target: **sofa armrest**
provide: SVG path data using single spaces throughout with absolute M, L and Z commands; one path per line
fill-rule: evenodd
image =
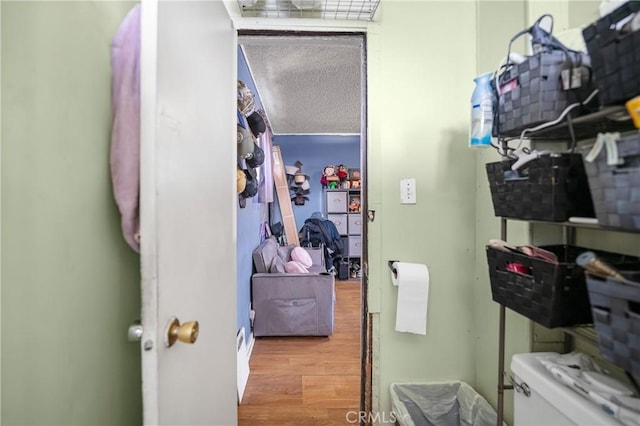
M 332 274 L 324 272 L 318 273 L 254 273 L 252 276 L 252 286 L 266 285 L 279 288 L 294 286 L 303 288 L 296 289 L 296 293 L 303 293 L 311 291 L 316 286 L 330 287 L 332 294 L 335 290 L 335 280 Z

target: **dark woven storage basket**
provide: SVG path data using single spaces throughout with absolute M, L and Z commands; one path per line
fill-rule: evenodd
M 575 263 L 576 256 L 586 251 L 593 251 L 603 260 L 617 267 L 628 265 L 640 267 L 640 259 L 619 254 L 588 249 L 576 246 L 560 245 L 540 246 L 556 254 L 559 260 L 559 264 L 553 264 L 546 261 L 515 252 L 506 252 L 491 246 L 486 247 L 488 265 L 493 300 L 548 328 L 592 323 L 591 308 L 585 280 L 584 269 Z M 520 264 L 531 269 L 531 275 L 520 274 L 506 270 L 508 263 Z
M 594 323 L 598 338 L 598 344 L 602 357 L 614 363 L 629 372 L 640 375 L 640 272 L 623 272 L 623 275 L 634 282 L 625 282 L 610 278 L 606 278 L 591 274 L 587 274 L 587 283 Z
M 572 216 L 585 217 L 595 217 L 587 179 L 584 169 L 581 154 L 570 154 L 546 155 L 525 164 L 519 171 L 522 177 L 518 179 L 505 178 L 505 172 L 510 173 L 514 160 L 503 161 L 485 164 L 487 172 L 494 210 L 496 216 L 530 220 L 541 220 L 561 222 Z
M 606 149 L 604 147 L 593 162 L 584 161 L 587 176 L 597 219 L 600 225 L 632 230 L 640 229 L 640 132 L 632 135 L 626 136 L 617 141 L 618 156 L 623 159 L 623 163 L 616 166 L 608 166 Z M 585 158 L 591 147 L 582 151 Z
M 624 33 L 615 29 L 615 24 L 635 12 L 640 11 L 640 1 L 632 1 L 624 4 L 599 20 L 583 29 L 583 35 L 590 57 L 599 99 L 602 105 L 621 104 L 640 93 L 640 31 Z
M 587 77 L 590 72 L 586 67 L 582 68 L 586 80 L 582 87 L 569 90 L 562 90 L 561 73 L 562 69 L 569 69 L 573 64 L 577 67 L 584 61 L 588 61 L 586 54 L 568 53 L 561 51 L 553 51 L 529 56 L 523 63 L 512 65 L 499 75 L 498 80 L 500 87 L 511 81 L 517 82 L 517 86 L 510 90 L 498 96 L 497 117 L 494 121 L 493 136 L 519 136 L 524 129 L 557 119 L 560 115 L 569 105 L 586 100 L 595 88 L 594 80 Z M 589 112 L 585 107 L 581 106 L 571 110 L 569 114 L 573 117 Z

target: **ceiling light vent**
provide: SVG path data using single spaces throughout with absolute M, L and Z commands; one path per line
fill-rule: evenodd
M 372 20 L 380 0 L 237 0 L 242 17 L 285 18 L 299 18 L 373 21 Z

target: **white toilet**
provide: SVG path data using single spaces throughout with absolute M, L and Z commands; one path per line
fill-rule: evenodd
M 610 414 L 598 404 L 570 388 L 559 380 L 541 363 L 539 359 L 560 354 L 548 353 L 525 353 L 512 355 L 511 370 L 514 375 L 514 426 L 535 426 L 578 425 L 585 426 L 624 425 Z M 530 395 L 526 395 L 528 389 Z

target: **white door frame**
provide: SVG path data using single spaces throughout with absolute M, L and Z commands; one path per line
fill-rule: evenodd
M 237 33 L 246 30 L 255 30 L 279 32 L 291 31 L 321 33 L 361 33 L 365 33 L 364 44 L 361 49 L 365 55 L 363 59 L 361 99 L 361 127 L 360 134 L 362 139 L 360 143 L 361 171 L 363 180 L 366 184 L 368 178 L 367 151 L 367 118 L 368 112 L 367 95 L 367 79 L 368 65 L 366 61 L 368 22 L 364 21 L 337 21 L 317 19 L 275 18 L 242 18 L 236 0 L 225 0 L 225 4 Z M 363 377 L 374 368 L 367 369 L 365 364 L 369 358 L 366 354 L 369 346 L 367 338 L 372 339 L 374 335 L 368 335 L 369 317 L 367 306 L 368 278 L 368 248 L 366 243 L 362 253 L 362 273 L 361 330 L 361 368 L 360 375 L 361 381 L 360 410 L 365 411 L 374 411 L 373 404 L 377 397 L 374 392 L 372 379 Z M 367 185 L 362 196 L 363 233 L 364 241 L 367 242 L 368 226 L 368 208 Z M 366 401 L 367 395 L 364 386 L 370 386 L 373 401 Z
M 1 250 L 2 244 L 1 245 L 2 237 L 2 177 L 2 133 L 0 130 L 0 307 L 2 300 L 1 296 L 2 292 L 2 254 Z M 0 107 L 2 104 L 2 56 L 0 53 Z M 1 385 L 0 388 L 0 414 L 2 411 L 2 398 Z M 0 334 L 0 353 L 2 353 L 2 342 L 1 331 Z M 0 4 L 0 27 L 2 20 L 2 8 Z M 2 123 L 2 108 L 0 108 L 0 123 Z M 2 46 L 2 33 L 0 30 L 0 46 Z M 1 372 L 2 370 L 0 367 L 0 383 L 2 383 L 2 376 Z M 0 331 L 2 325 L 1 316 L 0 314 Z M 2 423 L 2 418 L 0 415 L 0 426 Z

